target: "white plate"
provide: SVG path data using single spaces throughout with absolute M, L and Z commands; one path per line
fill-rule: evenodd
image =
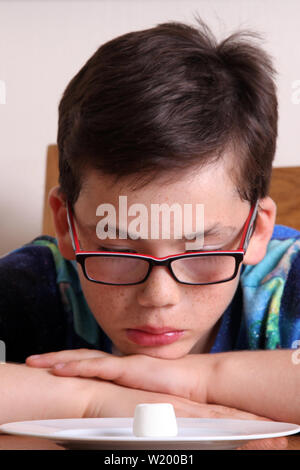
M 214 419 L 192 418 L 177 418 L 178 430 L 178 435 L 174 437 L 153 438 L 135 437 L 132 432 L 133 418 L 84 418 L 77 419 L 39 420 L 7 423 L 0 426 L 0 431 L 11 434 L 37 437 L 49 439 L 62 446 L 69 449 L 103 449 L 107 450 L 116 449 L 174 449 L 178 450 L 183 449 L 188 450 L 193 449 L 233 449 L 240 446 L 250 440 L 286 436 L 300 432 L 300 426 L 294 424 L 268 421 L 250 420 Z

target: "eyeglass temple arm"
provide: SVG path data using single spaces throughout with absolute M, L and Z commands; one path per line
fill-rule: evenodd
M 70 235 L 73 249 L 75 252 L 79 250 L 80 248 L 77 240 L 78 249 L 76 246 L 76 242 L 74 236 L 75 231 L 74 228 L 74 223 L 72 215 L 72 210 L 68 201 L 67 200 L 66 206 L 67 214 L 67 218 L 68 222 L 69 230 Z
M 242 236 L 241 244 L 242 250 L 246 253 L 250 240 L 251 237 L 253 233 L 253 229 L 258 210 L 258 201 L 256 201 L 250 212 L 247 220 L 245 226 Z

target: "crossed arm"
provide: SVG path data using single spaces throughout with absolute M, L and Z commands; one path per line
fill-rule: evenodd
M 296 351 L 285 350 L 189 355 L 179 359 L 168 360 L 139 355 L 116 357 L 100 351 L 81 349 L 42 354 L 38 359 L 27 358 L 26 364 L 5 363 L 0 366 L 1 386 L 0 423 L 32 419 L 103 417 L 132 416 L 137 403 L 169 402 L 173 404 L 177 416 L 190 417 L 245 419 L 268 419 L 300 423 L 299 383 L 300 359 L 292 362 L 292 356 Z M 254 441 L 243 445 L 242 449 L 284 449 L 287 445 L 287 439 L 283 437 Z M 53 367 L 63 362 L 67 365 L 64 367 Z
M 25 361 L 28 366 L 50 368 L 52 373 L 57 376 L 97 378 L 135 389 L 174 395 L 199 403 L 220 405 L 237 409 L 274 420 L 300 424 L 300 354 L 294 350 L 243 351 L 212 354 L 191 354 L 179 359 L 161 359 L 139 354 L 121 357 L 94 350 L 81 349 L 44 354 L 37 358 L 31 357 Z

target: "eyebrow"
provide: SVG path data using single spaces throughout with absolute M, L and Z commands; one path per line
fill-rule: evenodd
M 221 223 L 217 222 L 209 228 L 204 231 L 204 234 L 202 231 L 194 233 L 187 235 L 182 234 L 182 236 L 179 240 L 183 240 L 190 241 L 195 238 L 206 237 L 210 235 L 217 235 L 221 233 L 223 234 L 230 235 L 236 231 L 236 227 L 230 226 L 223 226 Z M 129 238 L 134 241 L 142 240 L 142 237 L 133 238 L 131 233 L 125 230 L 124 230 L 117 226 L 110 225 L 106 225 L 109 233 L 116 233 L 117 239 L 121 236 L 125 239 Z M 84 226 L 91 232 L 93 231 L 96 232 L 96 225 L 92 224 L 88 224 Z

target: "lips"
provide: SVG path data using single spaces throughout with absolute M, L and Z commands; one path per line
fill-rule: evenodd
M 165 345 L 170 344 L 176 341 L 184 334 L 184 330 L 175 330 L 171 328 L 173 327 L 156 328 L 148 326 L 143 326 L 136 329 L 127 329 L 126 332 L 128 339 L 136 344 L 144 346 L 154 346 Z
M 183 331 L 174 329 L 174 327 L 167 327 L 159 328 L 148 326 L 140 326 L 142 327 L 135 328 L 135 330 L 142 331 L 153 334 L 162 334 L 170 332 Z

